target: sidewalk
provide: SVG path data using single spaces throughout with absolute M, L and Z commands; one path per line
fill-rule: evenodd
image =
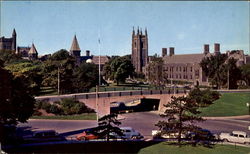
M 232 116 L 218 117 L 202 117 L 205 119 L 214 120 L 219 119 L 217 120 L 230 119 L 244 119 L 249 118 L 249 124 L 250 122 L 250 115 L 243 115 L 239 116 Z M 164 114 L 164 112 L 158 111 L 150 111 L 151 113 L 158 114 Z

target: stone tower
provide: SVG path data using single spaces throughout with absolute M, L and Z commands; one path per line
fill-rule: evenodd
M 142 33 L 142 31 L 141 29 L 140 31 L 138 26 L 137 32 L 136 34 L 133 27 L 132 38 L 132 63 L 134 66 L 137 73 L 143 72 L 143 67 L 145 67 L 147 63 L 148 59 L 148 40 L 147 29 L 145 29 L 145 34 Z
M 77 40 L 76 35 L 75 35 L 73 39 L 73 40 L 70 50 L 70 55 L 76 58 L 76 64 L 79 65 L 80 65 L 80 57 L 81 51 Z
M 10 38 L 0 37 L 0 50 L 9 50 L 16 51 L 16 41 L 17 35 L 15 29 L 13 29 L 12 37 Z
M 15 51 L 16 51 L 16 37 L 17 37 L 15 29 L 14 28 L 12 35 L 12 50 Z

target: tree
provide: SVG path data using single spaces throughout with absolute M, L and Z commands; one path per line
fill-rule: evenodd
M 242 78 L 246 83 L 249 87 L 250 85 L 250 64 L 244 64 L 246 65 L 242 65 L 240 68 L 242 76 Z
M 89 91 L 89 89 L 93 87 L 98 84 L 98 70 L 96 65 L 95 64 L 87 63 L 82 63 L 79 67 L 74 70 L 74 74 L 73 76 L 75 77 L 74 81 L 74 85 L 75 89 L 80 90 L 84 92 Z
M 227 55 L 225 54 L 220 54 L 220 53 L 217 55 L 212 55 L 208 57 L 203 58 L 200 64 L 201 67 L 205 74 L 208 78 L 212 85 L 216 85 L 216 88 L 220 89 L 223 84 L 224 86 L 227 82 L 227 69 L 225 62 L 227 59 Z
M 15 125 L 19 122 L 26 122 L 29 117 L 33 114 L 34 110 L 34 106 L 35 100 L 31 94 L 30 93 L 27 86 L 24 83 L 23 85 L 23 81 L 22 77 L 14 77 L 9 71 L 5 69 L 0 66 L 0 119 L 0 140 L 4 140 L 6 138 L 2 135 L 7 135 L 3 131 L 4 126 L 9 125 Z
M 173 96 L 171 102 L 168 102 L 170 103 L 163 105 L 167 108 L 166 109 L 163 115 L 162 113 L 160 116 L 168 119 L 165 121 L 160 121 L 155 125 L 159 127 L 159 128 L 163 134 L 169 134 L 173 133 L 177 134 L 177 136 L 179 147 L 181 144 L 181 138 L 182 134 L 186 134 L 189 132 L 197 132 L 200 128 L 195 123 L 195 122 L 204 121 L 204 119 L 200 116 L 198 115 L 202 112 L 198 110 L 203 107 L 206 107 L 212 104 L 212 102 L 219 98 L 219 93 L 217 92 L 212 92 L 209 90 L 202 91 L 199 89 L 195 89 L 190 92 L 188 96 L 176 97 Z
M 154 57 L 147 67 L 147 71 L 146 75 L 149 82 L 155 85 L 161 86 L 159 85 L 161 85 L 165 82 L 166 82 L 167 78 L 166 80 L 166 75 L 163 70 L 163 62 L 162 58 L 156 57 Z
M 5 68 L 9 70 L 13 73 L 14 76 L 18 77 L 22 77 L 23 81 L 23 83 L 27 85 L 30 91 L 33 95 L 37 95 L 39 93 L 42 81 L 41 66 L 42 65 L 41 62 L 37 61 L 28 61 L 24 62 L 20 62 L 11 64 L 8 64 Z
M 73 79 L 74 77 L 72 76 L 74 68 L 75 68 L 75 59 L 69 55 L 67 51 L 62 49 L 54 53 L 48 60 L 43 63 L 42 70 L 43 78 L 42 85 L 45 86 L 49 86 L 53 87 L 57 89 L 58 87 L 58 72 L 59 70 L 60 81 L 59 79 L 60 85 L 60 93 L 64 93 L 73 92 L 74 90 L 73 83 Z
M 5 50 L 0 50 L 0 59 L 2 59 L 6 65 L 7 64 L 14 63 L 20 61 L 24 61 L 26 60 L 22 60 L 21 56 L 16 54 L 15 55 L 15 51 Z
M 98 127 L 94 128 L 92 131 L 93 134 L 99 136 L 99 137 L 103 137 L 107 139 L 108 142 L 109 140 L 112 132 L 113 133 L 114 133 L 120 136 L 123 136 L 122 130 L 118 127 L 115 126 L 119 126 L 121 123 L 118 119 L 117 121 L 117 116 L 119 115 L 115 114 L 108 114 L 110 115 L 106 115 L 100 118 L 98 123 Z
M 227 68 L 228 74 L 226 75 L 229 75 L 229 89 L 236 89 L 238 88 L 237 81 L 241 79 L 241 71 L 236 65 L 237 60 L 233 59 L 235 58 L 232 58 L 228 59 L 226 63 L 227 63 Z
M 125 82 L 125 79 L 130 76 L 133 76 L 134 72 L 134 68 L 132 63 L 128 56 L 124 56 L 122 57 L 118 57 L 114 58 L 110 64 L 110 72 L 112 73 L 108 73 L 106 74 L 110 74 L 109 77 L 111 80 L 115 80 L 118 86 L 120 82 Z

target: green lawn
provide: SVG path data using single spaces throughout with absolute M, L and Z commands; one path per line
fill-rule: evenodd
M 38 95 L 39 96 L 55 95 L 57 95 L 58 94 L 56 89 L 55 89 L 51 87 L 41 87 L 41 89 Z
M 193 147 L 190 145 L 183 146 L 179 148 L 178 146 L 174 145 L 167 145 L 167 143 L 166 142 L 162 142 L 158 144 L 157 144 L 144 148 L 139 151 L 139 154 L 249 154 L 250 152 L 250 148 L 237 146 L 236 147 L 232 145 L 223 145 L 219 144 L 214 146 L 214 148 L 208 148 L 201 146 Z
M 79 115 L 75 115 L 59 116 L 33 116 L 29 119 L 51 119 L 66 120 L 96 120 L 96 113 L 87 113 Z
M 226 93 L 222 95 L 220 99 L 214 102 L 215 103 L 206 108 L 204 108 L 200 111 L 204 112 L 200 115 L 209 117 L 210 116 L 232 116 L 243 115 L 247 115 L 248 113 L 248 108 L 246 105 L 247 102 L 250 103 L 250 93 Z

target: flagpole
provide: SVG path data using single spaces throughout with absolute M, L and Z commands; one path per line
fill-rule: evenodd
M 101 85 L 101 78 L 100 73 L 101 75 L 100 64 L 100 30 L 99 33 L 99 37 L 98 41 L 99 45 L 99 88 Z

